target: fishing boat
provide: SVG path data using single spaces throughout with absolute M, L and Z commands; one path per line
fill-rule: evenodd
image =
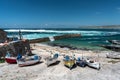
M 100 67 L 100 63 L 93 60 L 86 60 L 88 66 L 92 68 L 98 69 L 99 71 Z
M 116 59 L 120 59 L 120 53 L 116 52 L 111 52 L 113 53 L 107 53 L 106 56 L 107 58 Z
M 75 64 L 75 58 L 73 57 L 65 56 L 63 60 L 64 61 L 64 65 L 67 67 L 71 70 Z
M 7 53 L 6 57 L 5 55 L 5 61 L 10 64 L 16 64 L 17 63 L 16 58 L 17 57 L 11 57 L 10 53 Z
M 47 67 L 51 65 L 52 64 L 56 63 L 58 60 L 58 54 L 54 54 L 53 58 L 52 56 L 45 58 L 46 63 Z
M 82 59 L 84 58 L 80 59 L 80 57 L 78 57 L 77 61 L 76 59 L 76 64 L 81 67 L 85 67 L 87 64 L 86 65 L 86 60 Z
M 35 55 L 30 58 L 23 58 L 20 56 L 17 57 L 17 63 L 19 67 L 21 67 L 33 65 L 40 62 L 41 57 L 36 55 Z

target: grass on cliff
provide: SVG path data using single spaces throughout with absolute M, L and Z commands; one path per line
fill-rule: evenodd
M 4 59 L 0 59 L 0 63 L 4 63 L 6 61 Z

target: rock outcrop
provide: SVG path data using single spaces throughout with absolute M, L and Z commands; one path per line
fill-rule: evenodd
M 4 42 L 7 38 L 7 34 L 4 30 L 0 29 L 0 43 Z
M 29 42 L 28 40 L 23 40 L 25 41 L 21 40 L 17 40 L 19 41 L 15 41 L 9 42 L 9 43 L 2 46 L 0 46 L 0 57 L 5 57 L 5 56 L 8 50 L 12 56 L 16 57 L 18 54 L 19 52 L 21 55 L 25 55 L 28 50 L 29 52 L 28 56 L 29 55 L 31 54 Z

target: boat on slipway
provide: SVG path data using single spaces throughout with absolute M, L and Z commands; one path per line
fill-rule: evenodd
M 41 57 L 37 55 L 32 56 L 28 58 L 29 57 L 25 58 L 21 58 L 23 57 L 19 55 L 17 58 L 17 63 L 19 67 L 21 67 L 33 65 L 40 62 Z
M 64 61 L 64 65 L 70 69 L 71 70 L 75 64 L 75 58 L 73 57 L 69 57 L 71 56 L 66 55 L 63 60 Z
M 47 67 L 51 65 L 52 64 L 56 63 L 58 60 L 58 54 L 57 53 L 52 56 L 45 58 L 45 63 L 47 66 Z
M 82 57 L 82 60 L 79 56 L 77 60 L 76 59 L 76 64 L 81 67 L 85 67 L 87 65 L 86 60 L 85 61 Z
M 94 68 L 98 70 L 100 69 L 100 63 L 93 60 L 86 60 L 87 65 L 92 68 Z
M 10 64 L 16 64 L 17 63 L 16 58 L 17 57 L 12 57 L 8 51 L 7 54 L 5 57 L 5 61 Z

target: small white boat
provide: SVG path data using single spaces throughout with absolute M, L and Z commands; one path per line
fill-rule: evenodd
M 36 55 L 35 55 L 30 58 L 17 58 L 17 63 L 19 67 L 27 66 L 35 64 L 40 62 L 41 57 Z
M 88 66 L 99 70 L 100 68 L 100 63 L 95 61 L 90 60 L 86 60 Z
M 54 56 L 53 57 L 49 57 L 45 58 L 46 64 L 48 66 L 52 64 L 57 62 L 58 60 L 58 54 L 54 54 Z
M 120 53 L 114 52 L 112 53 L 107 53 L 106 56 L 107 58 L 116 59 L 120 59 Z

